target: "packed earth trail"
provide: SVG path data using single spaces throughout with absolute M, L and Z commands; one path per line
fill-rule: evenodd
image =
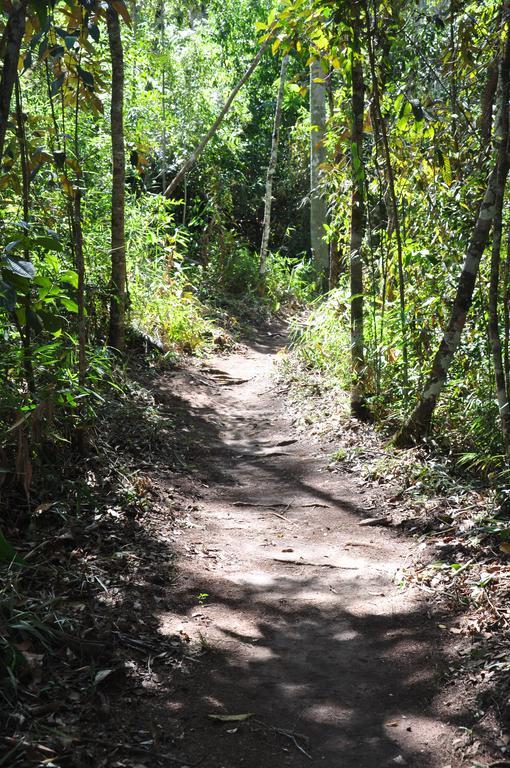
M 452 745 L 456 731 L 435 700 L 443 660 L 437 646 L 438 631 L 421 598 L 398 587 L 395 578 L 408 556 L 409 541 L 392 531 L 360 525 L 361 519 L 378 514 L 369 496 L 348 475 L 327 473 L 328 450 L 295 430 L 274 374 L 274 364 L 285 337 L 274 330 L 260 335 L 240 351 L 162 376 L 157 384 L 157 401 L 185 413 L 188 438 L 198 446 L 193 473 L 203 489 L 199 503 L 176 536 L 175 576 L 158 619 L 161 637 L 182 637 L 189 643 L 190 656 L 163 692 L 156 693 L 152 706 L 153 728 L 178 743 L 183 765 L 202 764 L 210 768 L 254 768 L 319 765 L 325 768 L 367 768 L 396 765 L 428 767 L 453 766 Z

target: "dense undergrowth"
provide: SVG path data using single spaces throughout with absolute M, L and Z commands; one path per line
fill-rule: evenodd
M 441 425 L 441 429 L 435 429 L 427 440 L 430 451 L 447 455 L 451 463 L 460 472 L 467 470 L 491 480 L 504 490 L 509 480 L 501 434 L 495 426 L 497 422 L 497 405 L 493 396 L 493 372 L 490 366 L 474 365 L 473 360 L 478 342 L 476 335 L 476 318 L 471 323 L 471 335 L 475 350 L 468 348 L 455 359 L 450 379 L 436 411 L 436 423 Z M 343 285 L 324 298 L 317 298 L 314 304 L 291 323 L 291 344 L 297 359 L 307 369 L 322 374 L 323 385 L 348 392 L 351 384 L 351 343 L 349 335 L 349 320 L 350 306 L 348 288 Z M 422 357 L 413 354 L 409 359 L 409 386 L 404 388 L 399 380 L 398 351 L 394 345 L 393 333 L 397 319 L 390 308 L 383 336 L 376 334 L 370 325 L 366 328 L 365 371 L 365 399 L 374 423 L 389 439 L 408 415 L 414 403 L 414 393 L 425 375 Z M 419 349 L 418 343 L 409 349 Z

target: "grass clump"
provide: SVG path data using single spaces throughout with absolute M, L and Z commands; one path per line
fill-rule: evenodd
M 291 341 L 293 350 L 297 356 L 298 360 L 308 368 L 318 370 L 330 378 L 334 379 L 339 386 L 347 387 L 349 382 L 350 351 L 346 320 L 347 306 L 344 294 L 341 290 L 335 290 L 330 293 L 326 300 L 321 300 L 315 304 L 306 316 L 294 322 L 291 328 Z

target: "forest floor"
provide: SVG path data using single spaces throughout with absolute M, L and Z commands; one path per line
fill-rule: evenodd
M 483 737 L 473 736 L 473 701 L 466 691 L 467 681 L 450 680 L 448 672 L 465 645 L 464 638 L 444 631 L 455 618 L 415 585 L 402 586 L 407 565 L 417 550 L 412 534 L 388 524 L 388 491 L 364 481 L 361 473 L 331 466 L 331 445 L 297 416 L 275 364 L 286 341 L 284 326 L 273 324 L 230 353 L 139 377 L 152 390 L 157 411 L 170 421 L 158 426 L 158 443 L 143 443 L 143 426 L 121 412 L 117 430 L 133 452 L 130 471 L 122 470 L 145 502 L 126 515 L 119 500 L 97 506 L 93 523 L 78 522 L 58 536 L 52 522 L 40 523 L 39 548 L 49 542 L 46 567 L 66 561 L 69 570 L 51 585 L 70 624 L 80 628 L 80 640 L 68 640 L 59 652 L 45 655 L 22 649 L 34 664 L 17 712 L 17 728 L 7 740 L 13 754 L 0 765 L 125 767 L 202 765 L 211 768 L 277 768 L 286 766 L 455 768 L 459 766 L 508 765 L 498 752 L 487 752 Z M 41 518 L 50 514 L 50 505 L 41 505 Z M 92 464 L 83 471 L 94 484 Z M 495 732 L 487 722 L 487 743 Z M 113 467 L 117 450 L 108 448 Z

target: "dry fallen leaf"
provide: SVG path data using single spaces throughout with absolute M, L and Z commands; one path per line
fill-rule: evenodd
M 500 551 L 506 554 L 510 554 L 510 542 L 502 542 L 499 547 Z
M 104 669 L 99 671 L 98 671 L 94 679 L 94 684 L 97 685 L 99 684 L 107 678 L 114 670 L 112 669 Z
M 391 525 L 392 521 L 391 517 L 373 517 L 371 518 L 366 518 L 361 520 L 358 524 L 359 526 L 368 527 L 382 526 L 386 527 Z
M 220 715 L 210 714 L 207 716 L 211 719 L 223 722 L 237 722 L 244 721 L 252 717 L 254 713 L 243 713 L 245 714 L 224 715 Z

